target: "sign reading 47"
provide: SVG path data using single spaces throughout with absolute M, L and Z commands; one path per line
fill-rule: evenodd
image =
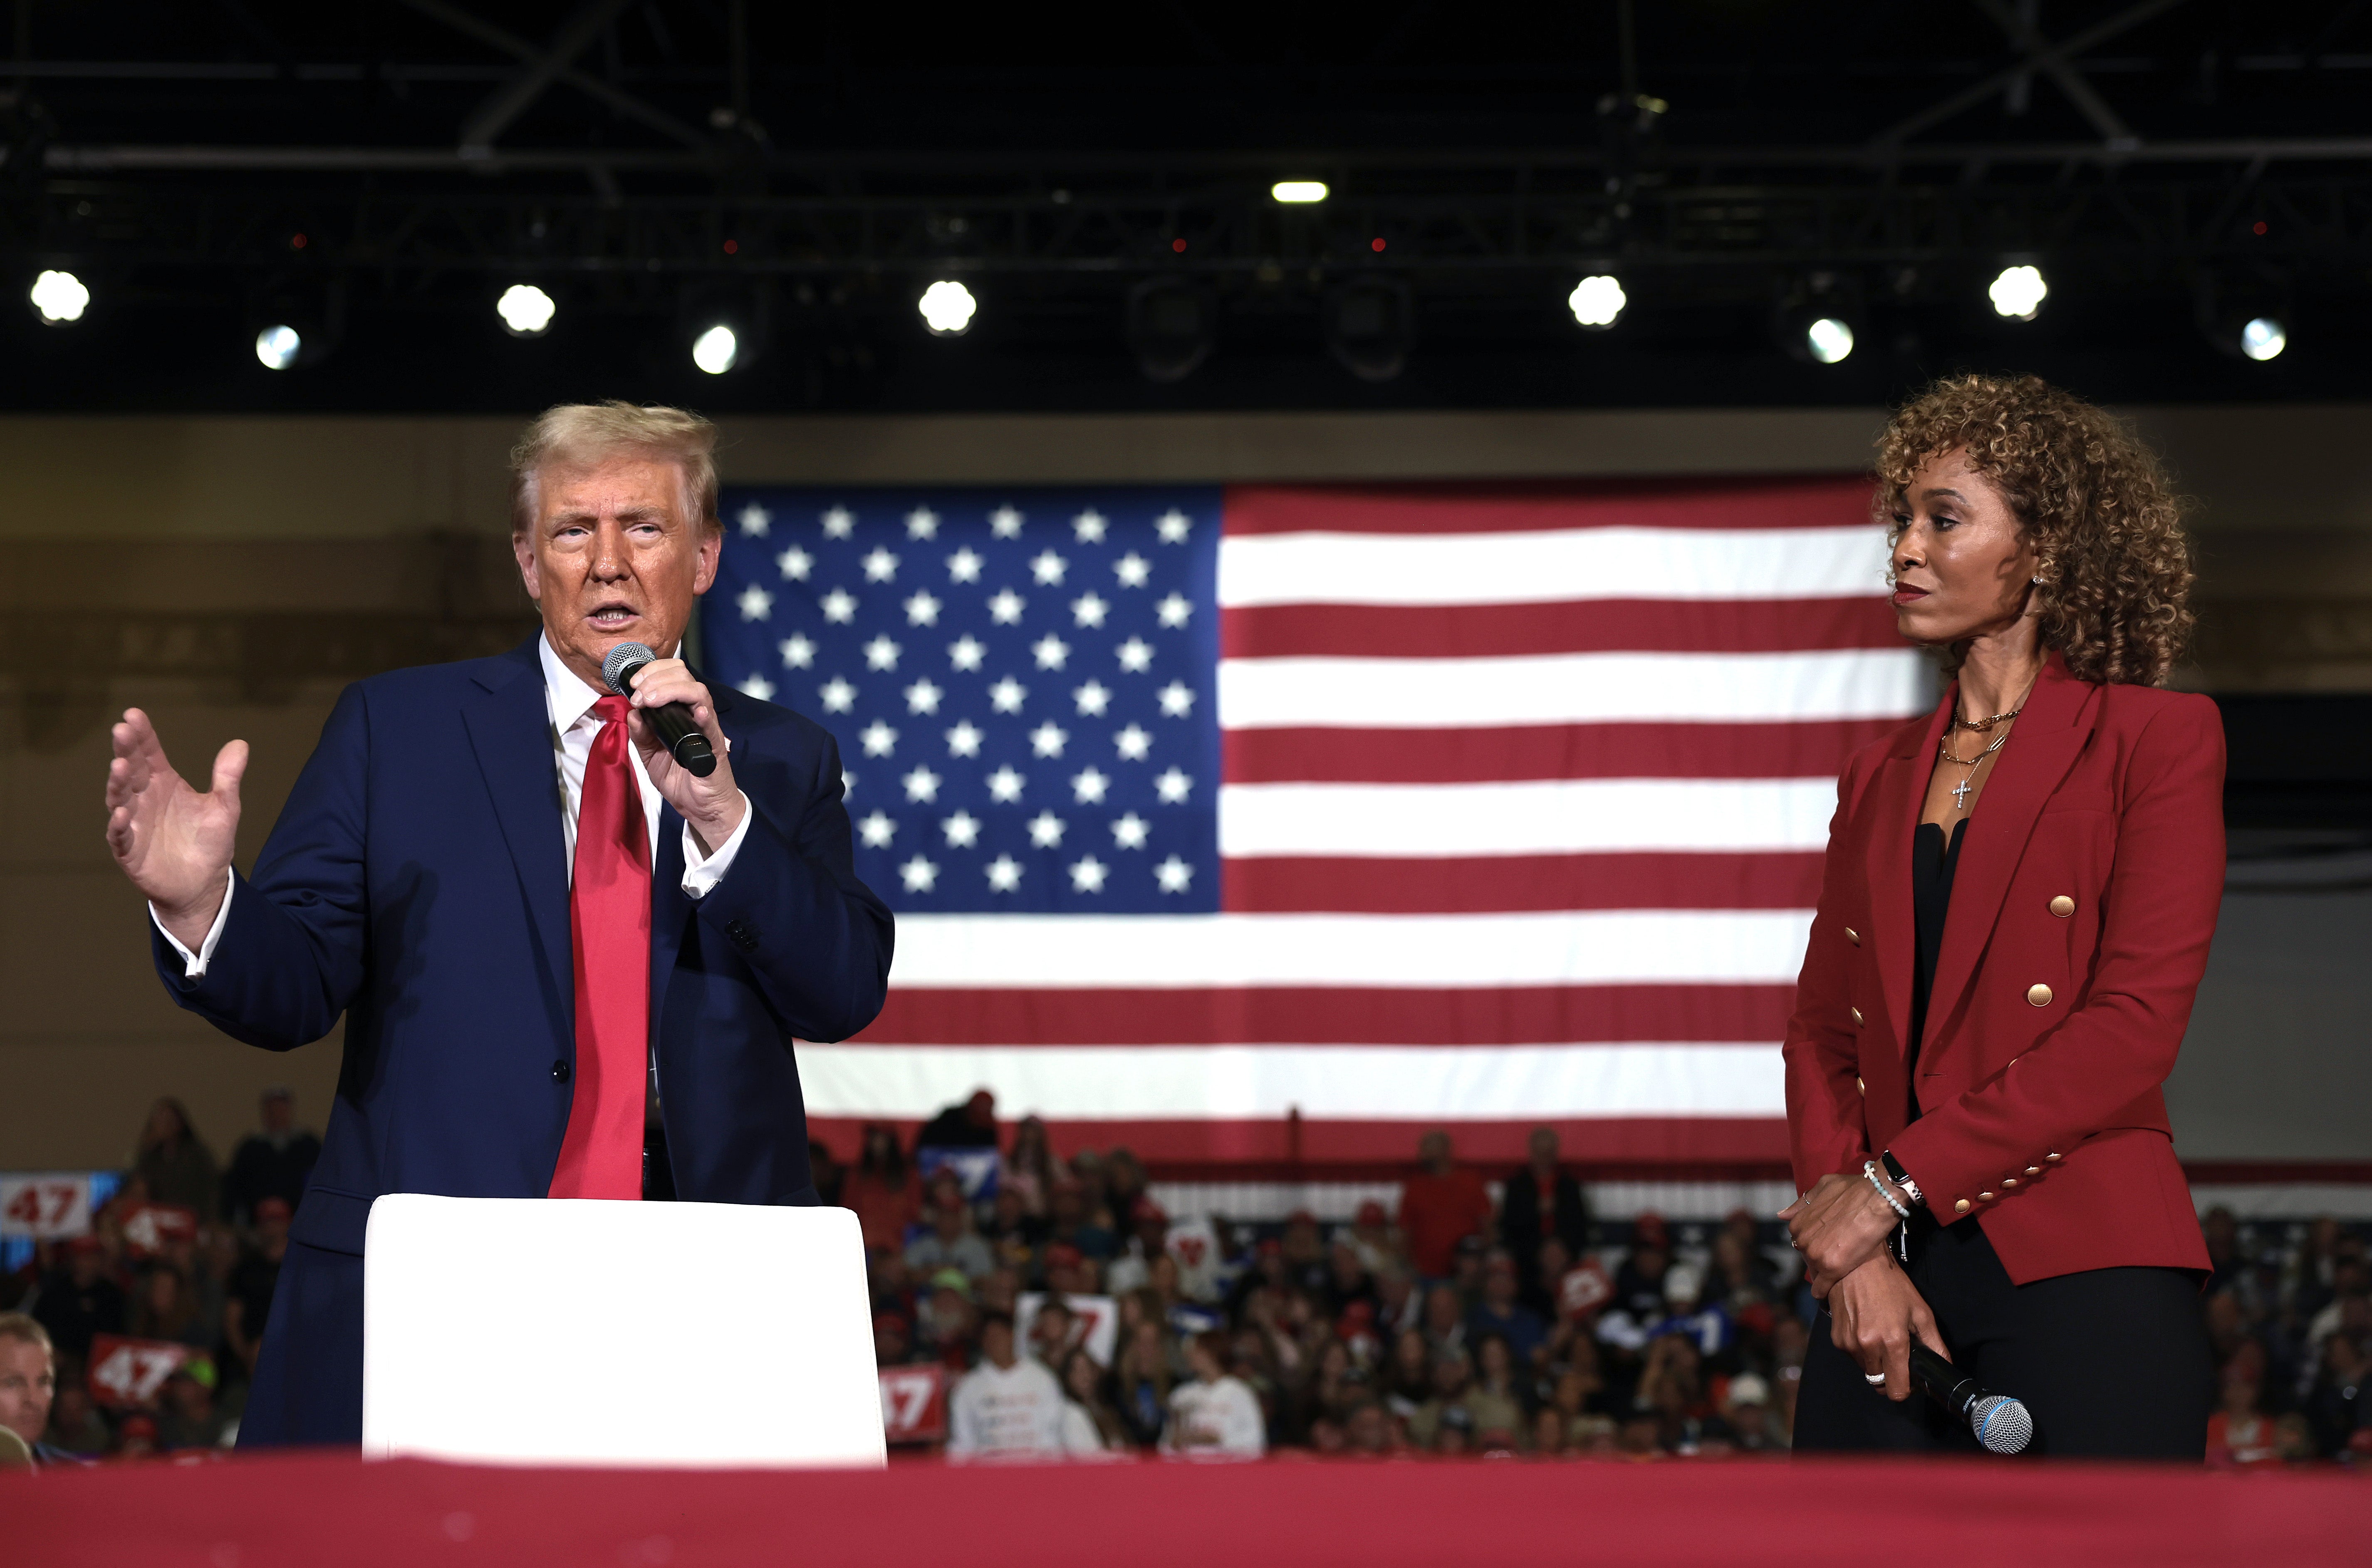
M 0 1176 L 0 1238 L 59 1239 L 88 1234 L 92 1225 L 92 1179 L 88 1173 L 18 1173 Z

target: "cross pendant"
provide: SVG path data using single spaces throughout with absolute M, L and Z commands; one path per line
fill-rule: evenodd
M 1965 779 L 1951 790 L 1955 797 L 1957 809 L 1965 810 L 1967 807 L 1967 796 L 1971 787 L 1972 776 L 1969 779 Z

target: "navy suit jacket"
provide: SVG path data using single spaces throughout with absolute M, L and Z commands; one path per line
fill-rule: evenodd
M 562 801 L 536 640 L 501 656 L 386 673 L 345 689 L 258 861 L 252 879 L 238 878 L 210 967 L 195 981 L 161 934 L 152 939 L 159 970 L 176 1001 L 245 1043 L 284 1051 L 320 1039 L 345 1015 L 343 1062 L 321 1154 L 296 1217 L 241 1433 L 241 1443 L 358 1443 L 361 1426 L 362 1260 L 365 1223 L 373 1200 L 390 1191 L 513 1199 L 548 1192 L 571 1107 L 575 1045 L 572 942 Z M 712 685 L 735 776 L 755 818 L 727 876 L 698 903 L 682 894 L 682 818 L 663 806 L 652 882 L 651 1036 L 674 1187 L 681 1199 L 715 1202 L 815 1204 L 794 1040 L 838 1040 L 871 1023 L 882 1005 L 893 942 L 890 912 L 855 876 L 837 747 L 824 729 L 787 710 Z

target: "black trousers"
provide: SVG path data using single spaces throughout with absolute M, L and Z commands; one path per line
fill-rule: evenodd
M 2214 1403 L 2212 1363 L 2194 1274 L 2172 1268 L 2104 1267 L 2015 1286 L 1978 1224 L 1943 1227 L 1921 1212 L 1910 1226 L 1908 1274 L 1932 1310 L 1956 1365 L 1971 1371 L 1985 1389 L 2024 1400 L 2035 1421 L 2037 1434 L 2027 1453 L 2059 1457 L 2203 1461 L 2207 1422 Z M 1832 1320 L 1824 1307 L 1814 1323 L 1800 1387 L 1795 1430 L 1795 1451 L 1982 1452 L 1968 1427 L 1914 1388 L 1910 1400 L 1899 1404 L 1866 1383 L 1859 1364 L 1832 1342 Z

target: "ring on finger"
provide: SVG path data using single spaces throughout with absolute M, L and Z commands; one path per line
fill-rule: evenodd
M 1886 1382 L 1886 1376 L 1883 1372 L 1876 1374 L 1865 1374 L 1865 1382 L 1873 1387 L 1882 1387 Z

